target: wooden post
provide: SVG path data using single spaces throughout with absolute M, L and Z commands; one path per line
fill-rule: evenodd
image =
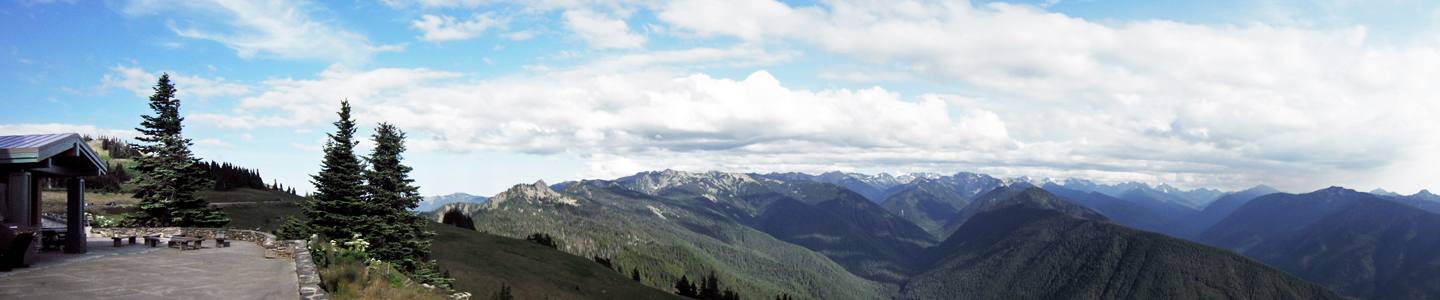
M 30 220 L 28 220 L 30 213 L 28 205 L 31 199 L 30 191 L 31 183 L 31 173 L 23 171 L 8 173 L 8 196 L 5 202 L 4 222 L 24 226 L 29 226 Z
M 65 254 L 83 254 L 88 252 L 87 243 L 86 244 L 88 234 L 85 230 L 84 201 L 84 180 L 78 177 L 68 179 L 67 190 L 68 194 L 67 201 L 67 229 L 65 249 Z

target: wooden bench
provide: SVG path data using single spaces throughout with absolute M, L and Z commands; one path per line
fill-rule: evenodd
M 202 247 L 203 238 L 184 237 L 180 236 L 170 237 L 169 244 L 172 247 L 178 245 L 182 251 L 189 249 L 201 249 Z M 189 244 L 193 241 L 194 245 Z
M 135 244 L 136 242 L 137 235 L 128 235 L 122 236 L 118 235 L 116 236 L 112 236 L 114 243 L 114 247 L 122 247 L 122 242 L 121 244 L 122 239 L 128 239 L 128 244 Z
M 158 233 L 154 234 L 152 234 L 143 236 L 145 243 L 152 247 L 157 247 L 159 242 L 162 236 Z
M 215 236 L 216 244 L 216 248 L 226 247 L 230 246 L 228 241 L 226 241 L 226 237 L 224 233 L 223 232 L 221 233 L 217 233 Z
M 67 232 L 54 229 L 49 228 L 42 230 L 41 244 L 42 244 L 41 250 L 57 250 L 65 245 L 66 233 Z

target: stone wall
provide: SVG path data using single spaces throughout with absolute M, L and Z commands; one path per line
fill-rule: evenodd
M 228 241 L 242 241 L 253 242 L 263 247 L 270 248 L 281 246 L 276 243 L 276 237 L 271 234 L 257 231 L 236 229 L 194 228 L 168 227 L 160 227 L 156 228 L 90 228 L 90 234 L 105 237 L 131 235 L 142 236 L 157 233 L 161 233 L 163 237 L 169 237 L 183 232 L 186 236 L 213 239 L 217 233 L 224 233 Z M 290 247 L 288 243 L 282 246 Z
M 296 240 L 295 242 L 296 255 L 295 255 L 297 278 L 300 286 L 300 299 L 305 300 L 328 300 L 329 296 L 327 292 L 319 286 L 321 282 L 317 267 L 314 263 L 308 248 L 308 242 Z

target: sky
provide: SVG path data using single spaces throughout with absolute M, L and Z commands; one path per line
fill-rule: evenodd
M 457 193 L 492 195 L 519 183 L 615 178 L 644 171 L 932 173 L 977 172 L 999 177 L 1082 178 L 1107 184 L 1129 181 L 1231 191 L 1263 184 L 1294 193 L 1336 186 L 1368 191 L 1377 187 L 1406 194 L 1440 187 L 1440 56 L 1440 4 L 1433 1 L 1119 1 L 1115 0 L 967 1 L 580 0 L 130 1 L 0 0 L 0 129 L 0 135 L 73 132 L 133 139 L 159 76 L 167 73 L 178 90 L 186 134 L 197 157 L 258 169 L 264 178 L 308 192 L 342 99 L 350 101 L 363 138 L 357 154 L 368 154 L 374 126 L 385 121 L 407 132 L 405 161 L 424 196 Z

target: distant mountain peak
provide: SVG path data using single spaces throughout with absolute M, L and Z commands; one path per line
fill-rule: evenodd
M 1377 188 L 1373 190 L 1369 192 L 1369 193 L 1377 195 L 1388 196 L 1401 196 L 1401 195 L 1395 192 L 1388 191 L 1382 188 Z
M 542 179 L 533 184 L 518 184 L 494 196 L 483 203 L 484 209 L 492 209 L 499 208 L 501 204 L 513 201 L 524 201 L 527 203 L 557 203 L 575 206 L 579 203 L 574 199 L 557 192 L 550 188 Z
M 1332 186 L 1330 187 L 1316 191 L 1313 193 L 1332 194 L 1359 193 L 1357 191 L 1338 186 Z

